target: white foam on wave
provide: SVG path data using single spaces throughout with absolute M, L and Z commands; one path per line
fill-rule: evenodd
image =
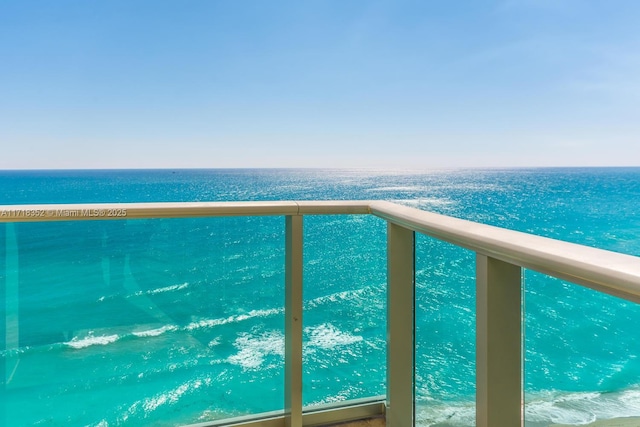
M 253 310 L 245 314 L 233 315 L 225 318 L 211 319 L 204 319 L 197 321 L 191 323 L 184 328 L 189 331 L 190 331 L 202 328 L 208 328 L 226 324 L 239 322 L 258 317 L 266 317 L 278 314 L 283 312 L 283 308 L 275 308 L 269 309 Z
M 201 383 L 199 380 L 195 380 L 193 385 L 189 383 L 182 384 L 176 388 L 160 395 L 150 398 L 145 399 L 142 405 L 146 413 L 152 412 L 162 405 L 169 403 L 173 403 L 177 402 L 180 398 L 182 396 L 189 391 L 192 387 L 196 389 L 200 387 Z
M 309 337 L 309 341 L 308 345 L 311 347 L 316 347 L 324 349 L 332 349 L 338 346 L 350 345 L 359 342 L 363 341 L 363 337 L 358 335 L 354 335 L 340 330 L 330 323 L 324 323 L 314 327 L 307 327 L 303 330 Z
M 631 389 L 621 392 L 620 395 L 619 400 L 624 407 L 630 409 L 636 415 L 640 415 L 640 389 Z
M 173 389 L 167 391 L 135 402 L 126 410 L 124 414 L 119 417 L 119 421 L 126 422 L 130 416 L 137 414 L 141 410 L 144 412 L 145 416 L 161 407 L 165 405 L 177 403 L 181 397 L 190 392 L 192 392 L 198 389 L 204 384 L 202 380 L 196 379 L 182 384 Z
M 235 340 L 234 345 L 238 350 L 237 353 L 227 358 L 227 362 L 233 364 L 241 366 L 244 370 L 254 370 L 262 367 L 266 357 L 270 355 L 284 356 L 284 336 L 281 332 L 273 330 L 261 334 L 257 336 L 247 333 L 243 333 Z
M 598 420 L 640 416 L 640 388 L 633 388 L 624 391 L 607 393 L 593 392 L 572 392 L 572 393 L 553 391 L 538 393 L 533 399 L 528 398 L 525 405 L 525 426 L 547 426 L 551 424 L 573 425 L 578 426 L 588 424 Z M 431 397 L 416 402 L 416 425 L 423 427 L 439 426 L 456 427 L 464 427 L 475 424 L 475 405 L 472 400 L 455 402 L 439 402 Z
M 305 308 L 315 308 L 321 305 L 328 304 L 332 304 L 341 301 L 345 301 L 355 299 L 361 299 L 367 291 L 371 291 L 370 287 L 366 287 L 354 290 L 343 291 L 319 297 L 316 298 L 307 302 Z
M 208 343 L 208 347 L 212 348 L 213 347 L 220 345 L 222 342 L 222 338 L 221 336 L 217 336 Z
M 583 425 L 599 420 L 603 420 L 621 417 L 631 417 L 640 415 L 640 389 L 634 388 L 617 392 L 606 393 L 594 392 L 581 392 L 571 393 L 549 392 L 537 395 L 532 399 L 528 399 L 525 408 L 525 420 L 536 423 L 550 423 L 576 425 Z
M 530 404 L 526 409 L 525 419 L 531 422 L 539 422 L 559 424 L 582 425 L 596 421 L 596 417 L 593 413 L 570 408 L 560 408 L 556 406 L 556 402 L 537 402 L 539 403 Z
M 106 345 L 116 341 L 121 337 L 117 334 L 110 335 L 94 336 L 90 331 L 89 335 L 83 338 L 74 337 L 71 341 L 63 343 L 66 345 L 75 349 L 80 349 L 96 345 Z
M 155 328 L 151 325 L 147 325 L 149 329 L 132 331 L 119 329 L 114 333 L 116 331 L 109 331 L 112 333 L 106 333 L 104 332 L 100 335 L 95 335 L 95 331 L 89 331 L 85 334 L 75 336 L 69 341 L 63 344 L 75 349 L 82 349 L 97 345 L 106 345 L 114 343 L 123 339 L 132 337 L 143 338 L 157 337 L 167 332 L 175 331 L 179 329 L 176 325 L 170 324 Z
M 174 331 L 178 329 L 177 326 L 173 325 L 166 325 L 159 328 L 152 329 L 143 331 L 136 331 L 132 333 L 134 336 L 141 337 L 153 337 L 158 336 L 168 331 Z

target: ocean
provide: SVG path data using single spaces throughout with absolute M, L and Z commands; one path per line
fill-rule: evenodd
M 1 421 L 7 426 L 170 426 L 196 423 L 253 413 L 282 410 L 284 403 L 284 217 L 217 218 L 0 224 L 0 334 Z M 397 170 L 302 170 L 286 169 L 50 171 L 0 171 L 0 205 L 65 203 L 373 199 L 387 200 L 438 213 L 633 255 L 640 256 L 640 168 L 544 168 L 407 171 Z M 599 419 L 640 415 L 640 306 L 527 270 L 524 275 L 524 391 L 526 426 L 539 427 L 557 423 L 580 425 Z M 386 223 L 372 216 L 329 216 L 304 217 L 304 405 L 311 406 L 385 394 Z M 416 409 L 418 425 L 427 426 L 474 426 L 475 370 L 475 312 L 474 253 L 421 235 L 417 237 L 416 282 Z

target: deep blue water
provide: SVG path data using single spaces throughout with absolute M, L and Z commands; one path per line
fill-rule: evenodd
M 8 224 L 0 226 L 1 337 L 2 418 L 8 426 L 101 426 L 178 425 L 283 408 L 284 219 L 280 217 L 237 218 L 141 220 Z M 629 254 L 640 256 L 640 168 L 398 171 L 323 170 L 0 171 L 0 204 L 189 201 L 370 199 L 388 200 L 448 215 Z M 581 424 L 594 419 L 640 414 L 639 306 L 532 272 L 525 271 L 525 395 L 528 425 L 545 426 L 553 422 Z M 304 402 L 308 405 L 385 394 L 385 222 L 370 216 L 310 216 L 305 218 Z M 416 391 L 419 422 L 424 425 L 473 426 L 475 327 L 474 256 L 468 251 L 419 235 L 417 248 Z

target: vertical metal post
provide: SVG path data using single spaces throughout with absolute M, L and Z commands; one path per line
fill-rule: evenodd
M 302 427 L 302 320 L 303 240 L 303 217 L 299 215 L 286 216 L 285 239 L 285 423 L 286 427 Z
M 481 427 L 513 427 L 522 425 L 521 336 L 521 267 L 477 253 L 476 258 L 477 320 L 476 345 L 476 426 Z
M 414 388 L 415 316 L 414 312 L 415 298 L 415 232 L 395 224 L 388 223 L 387 230 L 387 268 L 388 272 L 387 307 L 387 402 L 386 425 L 390 427 L 412 427 L 414 422 L 415 405 L 414 400 Z

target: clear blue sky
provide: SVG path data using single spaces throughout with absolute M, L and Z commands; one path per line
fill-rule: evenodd
M 526 0 L 476 1 L 450 0 L 390 1 L 326 0 L 290 1 L 0 0 L 0 168 L 359 167 L 389 168 L 640 165 L 640 0 Z

